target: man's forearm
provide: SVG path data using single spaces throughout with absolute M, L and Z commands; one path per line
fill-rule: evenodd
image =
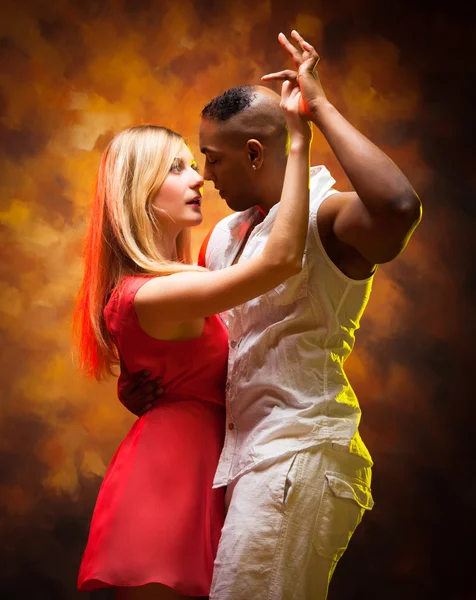
M 313 121 L 322 132 L 340 163 L 356 192 L 367 209 L 372 214 L 380 214 L 388 209 L 420 211 L 420 201 L 408 180 L 392 160 L 354 127 L 329 103 L 325 102 L 312 109 Z

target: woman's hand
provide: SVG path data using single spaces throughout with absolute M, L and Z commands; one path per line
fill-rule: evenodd
M 281 98 L 280 106 L 283 111 L 287 124 L 290 137 L 291 145 L 300 144 L 309 145 L 312 139 L 312 126 L 308 120 L 302 115 L 301 106 L 301 94 L 299 86 L 296 82 L 285 80 L 282 85 Z
M 290 36 L 300 45 L 297 49 L 286 37 L 283 33 L 279 34 L 278 39 L 281 45 L 291 57 L 298 71 L 286 70 L 269 74 L 262 77 L 263 81 L 279 80 L 283 81 L 283 87 L 286 82 L 291 83 L 299 89 L 297 96 L 300 117 L 310 120 L 314 120 L 316 112 L 322 104 L 329 104 L 322 86 L 316 69 L 320 58 L 314 47 L 304 40 L 297 31 L 293 30 Z

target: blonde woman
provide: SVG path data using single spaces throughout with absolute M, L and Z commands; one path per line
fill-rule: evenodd
M 289 131 L 289 154 L 279 209 L 271 235 L 261 255 L 214 273 L 190 264 L 189 228 L 200 224 L 203 179 L 188 148 L 181 136 L 163 127 L 145 126 L 128 129 L 114 138 L 106 150 L 100 166 L 92 217 L 85 248 L 85 272 L 76 315 L 80 363 L 84 372 L 99 379 L 112 372 L 113 365 L 121 363 L 121 376 L 144 369 L 163 379 L 168 397 L 135 422 L 111 462 L 100 490 L 79 575 L 78 589 L 91 590 L 102 587 L 115 587 L 116 598 L 134 600 L 203 597 L 209 594 L 213 564 L 224 519 L 223 489 L 211 489 L 224 437 L 225 385 L 228 349 L 227 332 L 217 314 L 264 294 L 301 269 L 308 226 L 310 126 L 299 115 L 297 86 L 284 82 L 281 106 Z M 250 169 L 257 168 L 253 153 L 246 157 Z

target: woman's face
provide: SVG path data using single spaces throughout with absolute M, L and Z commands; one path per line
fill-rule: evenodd
M 173 163 L 170 171 L 153 201 L 152 205 L 162 226 L 181 230 L 186 227 L 200 225 L 202 221 L 201 202 L 202 202 L 201 191 L 204 181 L 202 176 L 198 172 L 196 163 L 188 147 L 183 143 Z

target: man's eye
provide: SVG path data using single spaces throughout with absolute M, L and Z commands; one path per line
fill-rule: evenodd
M 212 165 L 217 163 L 217 160 L 213 160 L 207 159 L 209 164 L 211 164 Z

